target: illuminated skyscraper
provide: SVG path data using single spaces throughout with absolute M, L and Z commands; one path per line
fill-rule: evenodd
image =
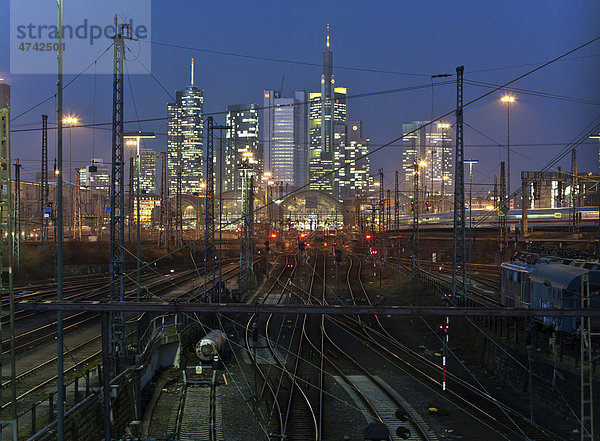
M 87 166 L 79 170 L 81 185 L 91 190 L 96 190 L 108 195 L 110 188 L 110 166 L 104 164 L 104 160 L 100 158 L 91 158 L 91 165 Z
M 194 86 L 194 64 L 192 58 L 191 83 L 186 89 L 176 92 L 176 102 L 168 104 L 168 157 L 169 191 L 173 196 L 176 192 L 177 180 L 177 172 L 181 170 L 182 194 L 200 192 L 200 185 L 204 174 L 203 169 L 203 91 Z
M 419 184 L 421 198 L 425 199 L 429 196 L 440 196 L 443 187 L 444 197 L 450 196 L 453 192 L 452 179 L 453 151 L 452 146 L 452 130 L 449 124 L 443 123 L 435 123 L 423 128 L 427 121 L 415 121 L 409 124 L 402 124 L 403 134 L 412 133 L 403 138 L 402 167 L 404 177 L 402 190 L 410 194 L 413 190 L 413 174 L 415 157 L 419 161 L 423 161 L 427 164 L 424 168 L 423 179 Z
M 335 123 L 333 150 L 333 166 L 335 170 L 333 184 L 333 195 L 340 200 L 354 199 L 357 196 L 362 196 L 366 195 L 374 180 L 370 174 L 370 162 L 368 156 L 363 158 L 369 151 L 369 139 L 362 137 L 362 121 L 347 121 Z
M 326 47 L 323 52 L 323 73 L 321 77 L 321 93 L 310 93 L 309 128 L 310 143 L 309 168 L 310 189 L 333 192 L 333 177 L 330 173 L 333 169 L 333 159 L 334 131 L 335 123 L 346 121 L 347 117 L 347 93 L 346 88 L 336 87 L 333 72 L 333 54 L 330 46 L 329 25 L 327 31 Z
M 226 126 L 232 127 L 226 133 L 226 141 L 224 145 L 223 180 L 223 191 L 237 190 L 241 190 L 241 175 L 238 169 L 243 158 L 255 171 L 255 176 L 261 175 L 263 168 L 263 153 L 259 146 L 259 131 L 258 104 L 254 104 L 232 105 L 227 107 Z M 218 167 L 218 153 L 215 157 L 215 171 Z M 217 140 L 216 146 L 220 145 Z
M 307 134 L 306 123 L 308 118 L 307 93 L 303 91 L 296 91 L 293 98 L 281 98 L 278 92 L 271 90 L 264 90 L 264 98 L 263 117 L 261 130 L 263 142 L 264 160 L 264 171 L 272 174 L 271 179 L 276 182 L 282 182 L 296 188 L 303 186 L 306 182 L 307 172 Z
M 144 146 L 140 146 L 140 189 L 142 194 L 156 194 L 156 159 L 157 155 L 155 151 Z

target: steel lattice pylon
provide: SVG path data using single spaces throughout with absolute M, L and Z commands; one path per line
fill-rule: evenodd
M 592 343 L 592 339 L 591 318 L 589 317 L 581 317 L 580 352 L 581 387 L 580 408 L 580 432 L 582 441 L 589 440 L 594 441 L 594 417 L 593 394 L 593 370 L 592 370 L 594 358 Z M 590 285 L 589 274 L 584 274 L 581 278 L 581 308 L 591 308 Z
M 123 136 L 124 132 L 124 95 L 123 66 L 125 55 L 125 38 L 129 38 L 129 25 L 118 25 L 115 21 L 115 26 L 119 29 L 114 38 L 113 109 L 112 134 L 112 169 L 110 189 L 111 199 L 110 226 L 110 265 L 109 269 L 111 286 L 110 299 L 123 301 L 125 291 L 124 268 L 125 262 L 124 253 L 125 247 L 124 226 L 125 204 L 125 172 Z M 126 332 L 124 315 L 121 311 L 110 314 L 109 331 L 109 350 L 115 374 L 119 372 L 125 363 L 126 355 Z
M 505 162 L 502 161 L 500 165 L 500 192 L 499 199 L 500 201 L 498 214 L 499 218 L 499 242 L 500 240 L 499 248 L 501 252 L 506 248 L 507 244 L 507 219 L 508 207 L 506 203 L 506 195 Z
M 42 115 L 42 135 L 41 144 L 42 152 L 41 171 L 40 194 L 41 208 L 40 206 L 41 220 L 40 222 L 41 228 L 40 240 L 45 243 L 48 239 L 48 220 L 50 217 L 50 213 L 46 213 L 46 207 L 48 207 L 49 190 L 48 179 L 48 128 L 47 124 L 48 120 L 48 115 Z
M 14 258 L 18 269 L 20 266 L 20 253 L 21 249 L 20 245 L 21 231 L 20 215 L 21 207 L 21 168 L 22 164 L 19 163 L 19 158 L 15 158 L 15 168 L 14 186 L 13 195 L 13 232 L 12 249 Z
M 578 178 L 576 149 L 573 149 L 571 153 L 571 194 L 570 213 L 571 229 L 573 234 L 579 233 L 579 221 L 577 212 L 577 208 L 579 204 Z
M 413 181 L 413 198 L 412 202 L 413 220 L 413 233 L 412 237 L 413 243 L 412 268 L 413 277 L 419 275 L 419 251 L 420 253 L 419 245 L 419 162 L 416 156 L 414 160 Z
M 400 221 L 399 201 L 400 197 L 399 186 L 399 173 L 397 169 L 395 172 L 395 178 L 394 201 L 394 229 L 398 234 Z
M 214 122 L 212 117 L 208 117 L 206 125 L 207 134 L 206 155 L 207 172 L 206 175 L 205 213 L 205 263 L 206 267 L 204 279 L 204 294 L 205 300 L 212 301 L 212 294 L 208 294 L 208 280 L 212 280 L 214 286 L 215 272 L 215 249 L 214 240 L 215 226 L 214 203 L 214 166 L 213 162 L 214 154 Z
M 242 211 L 241 216 L 243 222 L 240 252 L 240 286 L 249 282 L 253 275 L 253 267 L 252 265 L 254 248 L 253 227 L 254 218 L 253 215 L 253 204 L 254 200 L 253 189 L 253 177 L 251 174 L 253 170 L 248 163 L 244 161 L 238 169 L 241 174 Z
M 0 401 L 4 406 L 4 403 L 12 403 L 0 413 L 0 424 L 7 424 L 12 425 L 12 433 L 13 439 L 17 440 L 17 421 L 15 368 L 14 313 L 14 301 L 12 263 L 13 254 L 11 248 L 11 243 L 13 231 L 11 193 L 11 161 L 10 138 L 10 87 L 5 84 L 0 84 L 0 284 L 1 318 L 9 316 L 8 325 L 0 320 L 0 382 L 4 383 L 10 380 L 10 386 L 6 388 L 0 388 Z
M 463 126 L 463 78 L 464 66 L 460 66 L 456 68 L 457 80 L 456 130 L 455 180 L 454 199 L 454 219 L 453 223 L 454 233 L 453 241 L 454 245 L 453 259 L 452 292 L 452 297 L 457 298 L 459 272 L 462 282 L 462 287 L 461 291 L 464 303 L 467 299 L 466 272 L 465 256 L 466 258 L 466 250 L 465 229 L 466 225 L 464 191 L 464 149 Z
M 74 192 L 75 190 L 74 201 L 74 236 L 75 240 L 82 241 L 82 224 L 81 203 L 82 205 L 81 196 L 81 190 L 80 169 L 75 167 L 75 185 Z
M 159 240 L 159 248 L 168 248 L 168 187 L 167 182 L 168 178 L 167 171 L 167 156 L 166 152 L 161 152 L 158 156 L 160 159 L 160 174 L 161 178 L 160 189 L 160 217 Z

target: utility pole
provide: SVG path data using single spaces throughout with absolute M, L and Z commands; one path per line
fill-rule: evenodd
M 119 24 L 115 15 L 115 29 L 116 33 L 113 38 L 114 52 L 113 89 L 112 153 L 110 228 L 110 299 L 114 301 L 123 301 L 125 293 L 125 280 L 124 273 L 125 267 L 124 244 L 125 192 L 124 131 L 124 93 L 123 68 L 125 56 L 125 39 L 131 39 L 129 24 Z M 109 351 L 115 376 L 119 374 L 126 362 L 127 339 L 126 326 L 123 312 L 112 312 L 109 318 Z M 107 395 L 109 391 L 109 383 L 104 383 Z M 109 364 L 104 364 L 105 371 L 109 371 Z
M 206 165 L 207 169 L 206 176 L 205 213 L 205 265 L 204 288 L 204 297 L 210 304 L 212 301 L 212 295 L 207 292 L 209 276 L 212 277 L 214 287 L 215 271 L 215 247 L 214 240 L 215 226 L 214 203 L 214 166 L 213 162 L 214 154 L 214 127 L 213 116 L 208 116 L 206 127 L 207 132 L 206 159 Z
M 400 206 L 399 199 L 400 194 L 399 191 L 399 173 L 397 169 L 395 172 L 395 178 L 394 201 L 394 228 L 397 234 L 399 230 L 400 217 L 399 204 Z
M 498 210 L 498 175 L 496 174 L 494 174 L 494 178 L 493 197 L 493 205 L 494 209 Z
M 80 168 L 75 168 L 75 185 L 74 189 L 75 193 L 74 198 L 74 219 L 73 223 L 74 233 L 74 239 L 78 241 L 82 241 L 82 226 L 81 203 L 81 191 L 80 172 Z
M 63 221 L 63 48 L 63 0 L 57 0 L 58 12 L 58 32 L 57 79 L 57 163 L 56 188 L 57 208 L 54 239 L 56 243 L 57 257 L 57 300 L 63 300 L 63 242 L 64 238 Z M 65 397 L 63 348 L 64 344 L 63 323 L 63 312 L 57 312 L 57 400 L 57 441 L 64 441 L 64 405 Z
M 134 203 L 135 198 L 134 191 L 135 186 L 134 181 L 135 170 L 134 159 L 133 154 L 130 158 L 129 171 L 130 169 L 129 178 L 129 192 L 128 215 L 128 239 L 130 243 L 133 243 L 133 227 L 135 206 Z
M 598 334 L 592 332 L 591 323 L 591 318 L 589 317 L 581 317 L 580 330 L 580 373 L 581 377 L 580 416 L 580 431 L 581 441 L 594 441 L 594 417 L 593 394 L 593 370 L 594 356 L 592 342 L 592 336 Z M 591 308 L 590 284 L 589 273 L 581 276 L 581 308 Z
M 250 251 L 250 242 L 254 240 L 249 234 L 249 205 L 250 199 L 249 195 L 250 187 L 250 174 L 252 169 L 246 161 L 242 159 L 242 162 L 238 169 L 241 175 L 241 206 L 242 210 L 241 215 L 242 225 L 240 245 L 240 270 L 239 281 L 240 285 L 246 285 L 250 277 L 248 264 L 251 259 L 249 255 Z
M 383 168 L 379 168 L 379 184 L 380 182 L 379 191 L 379 251 L 378 255 L 379 265 L 379 283 L 380 289 L 382 282 L 382 274 L 383 260 L 385 252 L 385 232 L 384 228 L 385 216 L 384 209 L 385 211 L 384 190 L 384 177 Z
M 463 80 L 464 66 L 460 66 L 456 68 L 457 80 L 456 130 L 455 180 L 454 201 L 454 218 L 453 222 L 454 240 L 452 290 L 452 295 L 455 300 L 462 295 L 462 302 L 466 305 L 467 299 L 466 270 L 465 260 L 466 254 L 465 231 L 466 225 L 464 191 L 464 149 L 463 126 Z M 458 292 L 458 284 L 459 274 L 462 281 L 462 290 Z
M 161 178 L 160 189 L 160 205 L 159 248 L 167 249 L 168 245 L 168 210 L 168 189 L 167 180 L 168 182 L 167 173 L 167 157 L 166 152 L 161 152 L 158 156 L 160 159 L 160 174 Z
M 21 200 L 20 191 L 21 177 L 20 170 L 22 165 L 19 162 L 19 158 L 16 157 L 14 166 L 15 168 L 15 175 L 14 182 L 15 180 L 14 197 L 14 218 L 13 225 L 14 225 L 12 241 L 12 250 L 17 266 L 17 271 L 20 267 L 20 243 L 21 233 L 20 210 Z
M 182 159 L 178 160 L 178 165 L 176 173 L 176 187 L 175 210 L 175 246 L 176 248 L 181 246 L 183 242 L 183 223 L 182 200 L 182 169 L 181 167 Z
M 96 196 L 96 234 L 100 242 L 102 234 L 103 222 L 104 211 L 102 193 L 101 191 L 97 191 Z
M 577 208 L 579 204 L 579 199 L 577 168 L 577 164 L 576 149 L 573 148 L 571 158 L 571 197 L 570 212 L 571 228 L 573 236 L 579 232 L 579 221 L 578 217 Z
M 505 168 L 505 164 L 502 160 L 501 164 L 500 177 L 500 194 L 499 199 L 500 203 L 500 207 L 498 211 L 499 223 L 500 235 L 499 233 L 500 241 L 499 248 L 500 252 L 505 251 L 507 244 L 507 216 L 509 209 L 506 203 L 506 191 Z
M 2 352 L 7 351 L 8 355 L 2 355 L 7 363 L 0 363 L 0 377 L 2 382 L 10 381 L 8 388 L 0 388 L 0 403 L 8 404 L 8 408 L 0 411 L 0 424 L 12 426 L 11 431 L 13 440 L 17 440 L 18 432 L 17 415 L 15 349 L 15 328 L 13 278 L 12 265 L 13 256 L 10 243 L 13 234 L 11 180 L 10 117 L 10 85 L 0 83 L 0 143 L 3 147 L 0 151 L 0 199 L 0 258 L 0 295 L 2 299 L 0 306 L 0 314 L 5 321 L 8 317 L 8 323 L 4 322 L 0 327 L 0 339 L 2 343 Z
M 219 203 L 219 245 L 218 268 L 218 286 L 217 293 L 219 303 L 221 300 L 222 292 L 222 229 L 223 223 L 222 219 L 223 209 L 222 210 L 223 202 L 222 195 L 223 191 L 223 130 L 228 130 L 233 127 L 228 126 L 213 126 L 213 130 L 218 129 L 219 131 L 219 151 L 217 156 L 219 163 L 218 168 L 218 181 Z
M 413 277 L 417 277 L 419 273 L 419 201 L 419 162 L 417 157 L 415 156 L 414 162 L 413 179 L 413 199 L 412 203 L 413 215 L 413 245 L 412 268 Z
M 41 147 L 42 151 L 41 166 L 40 193 L 40 202 L 41 200 L 40 213 L 41 218 L 40 225 L 40 241 L 43 243 L 48 241 L 48 219 L 50 219 L 50 213 L 46 212 L 48 205 L 49 192 L 48 175 L 48 128 L 47 123 L 48 119 L 48 115 L 42 115 L 42 134 Z
M 528 235 L 528 211 L 530 203 L 529 196 L 529 173 L 523 171 L 521 172 L 522 190 L 522 203 L 521 212 L 522 210 L 521 221 L 522 235 L 525 239 Z
M 249 181 L 248 199 L 246 220 L 246 229 L 247 237 L 245 261 L 245 271 L 251 281 L 254 277 L 253 259 L 254 255 L 254 176 L 251 174 Z

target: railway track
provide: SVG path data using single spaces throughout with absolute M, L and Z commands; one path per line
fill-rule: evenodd
M 18 415 L 24 414 L 29 410 L 33 399 L 33 403 L 51 387 L 54 387 L 57 377 L 53 368 L 58 358 L 54 356 L 41 362 L 18 375 L 16 381 L 21 391 L 17 397 Z M 88 356 L 89 348 L 101 338 L 99 334 L 63 352 L 63 356 L 67 366 L 63 372 L 65 375 L 74 374 L 86 366 L 99 360 L 102 350 L 95 350 Z M 19 352 L 33 348 L 56 335 L 56 321 L 17 336 Z M 179 274 L 167 276 L 160 275 L 151 279 L 152 283 L 146 283 L 145 287 L 156 295 L 160 295 L 170 288 L 183 284 L 198 274 L 197 269 L 185 271 Z M 76 329 L 93 324 L 98 321 L 99 315 L 85 312 L 65 317 L 64 322 L 64 328 L 65 334 Z M 195 298 L 199 294 L 193 290 L 184 290 L 176 295 L 177 299 Z M 234 267 L 223 272 L 223 279 L 234 277 L 238 268 Z M 72 366 L 68 366 L 78 352 L 86 352 L 86 357 L 73 361 Z M 126 298 L 135 298 L 135 289 L 129 289 Z M 10 381 L 6 381 L 1 385 L 2 389 L 10 386 Z M 10 403 L 3 403 L 2 410 L 8 409 Z M 129 333 L 129 339 L 135 338 L 135 332 Z M 104 294 L 99 291 L 94 294 L 95 298 Z
M 182 400 L 182 406 L 183 406 L 176 431 L 178 441 L 223 441 L 222 432 L 220 425 L 220 418 L 218 418 L 218 409 L 216 395 L 216 391 L 215 370 L 210 386 L 189 385 L 185 387 Z M 206 415 L 208 415 L 208 425 L 206 419 Z
M 557 435 L 528 420 L 528 418 L 506 405 L 493 398 L 488 392 L 477 387 L 448 371 L 447 376 L 449 384 L 447 396 L 454 402 L 492 425 L 504 434 L 504 439 L 545 441 L 562 439 Z M 383 352 L 388 360 L 401 364 L 403 371 L 412 373 L 416 378 L 434 385 L 441 390 L 442 367 L 400 342 L 388 332 L 378 316 L 374 316 L 374 320 L 376 324 L 372 327 L 356 321 L 352 327 L 337 320 L 340 325 L 344 327 L 357 337 L 363 336 L 367 338 L 369 343 Z M 370 305 L 371 300 L 366 291 L 359 271 L 359 286 L 363 296 Z M 361 260 L 357 258 L 360 264 Z

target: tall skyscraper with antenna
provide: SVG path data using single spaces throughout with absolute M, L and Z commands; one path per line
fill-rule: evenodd
M 345 88 L 335 86 L 335 81 L 333 73 L 333 53 L 330 43 L 329 24 L 327 27 L 326 46 L 323 51 L 323 72 L 321 78 L 321 93 L 310 93 L 309 124 L 310 149 L 309 156 L 309 173 L 310 189 L 333 192 L 333 177 L 331 173 L 333 169 L 334 143 L 334 128 L 336 122 L 343 122 L 347 120 L 347 92 Z
M 168 165 L 169 191 L 172 196 L 176 193 L 177 179 L 177 173 L 181 173 L 182 194 L 188 194 L 201 192 L 200 188 L 204 174 L 203 167 L 203 91 L 194 85 L 194 60 L 191 59 L 191 84 L 183 90 L 176 92 L 176 102 L 168 104 Z

